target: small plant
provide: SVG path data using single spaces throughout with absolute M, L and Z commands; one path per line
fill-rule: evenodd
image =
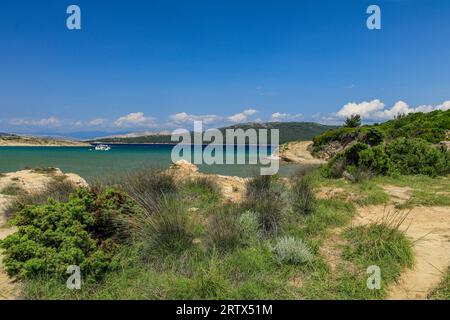
M 220 194 L 220 190 L 219 187 L 216 182 L 211 179 L 212 178 L 204 177 L 199 177 L 190 181 L 186 184 L 199 188 L 204 191 L 213 194 Z
M 293 206 L 293 209 L 297 212 L 301 214 L 312 214 L 315 210 L 316 205 L 316 201 L 314 193 L 312 186 L 312 182 L 310 177 L 306 176 L 297 181 L 291 190 Z
M 54 174 L 57 170 L 56 168 L 50 167 L 38 167 L 34 168 L 28 169 L 35 173 L 42 174 Z
M 311 261 L 313 256 L 308 245 L 303 241 L 299 239 L 295 239 L 294 237 L 289 237 L 285 236 L 277 239 L 277 241 L 275 245 L 272 249 L 276 257 L 277 263 L 294 264 L 300 264 Z
M 0 194 L 11 196 L 18 196 L 22 195 L 26 193 L 24 189 L 18 185 L 14 183 L 12 183 L 4 187 L 0 192 Z
M 258 220 L 258 215 L 250 211 L 245 211 L 238 219 L 238 224 L 243 242 L 249 244 L 257 242 L 261 237 L 260 226 Z

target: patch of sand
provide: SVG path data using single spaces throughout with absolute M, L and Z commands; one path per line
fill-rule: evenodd
M 406 202 L 411 198 L 413 191 L 411 188 L 405 187 L 400 187 L 392 185 L 383 185 L 382 187 L 385 192 L 390 196 L 392 202 L 396 203 L 401 204 Z
M 429 292 L 433 289 L 438 286 L 450 263 L 450 209 L 447 207 L 415 207 L 409 213 L 406 219 L 400 228 L 414 244 L 415 264 L 413 268 L 404 271 L 397 282 L 391 285 L 387 299 L 401 300 L 410 299 L 426 299 Z M 353 223 L 357 225 L 363 225 L 374 222 L 380 221 L 385 217 L 388 212 L 395 212 L 394 204 L 387 206 L 371 206 L 358 209 L 358 216 L 354 219 Z
M 274 156 L 278 156 L 281 161 L 298 163 L 307 164 L 318 164 L 327 163 L 324 160 L 316 158 L 310 153 L 309 149 L 313 142 L 311 141 L 293 141 L 280 145 L 278 149 L 274 152 Z
M 78 175 L 69 173 L 65 174 L 59 169 L 55 168 L 51 173 L 46 174 L 38 172 L 31 170 L 23 170 L 15 172 L 9 173 L 5 173 L 0 179 L 0 191 L 4 188 L 10 185 L 15 185 L 21 188 L 27 192 L 32 193 L 39 192 L 43 190 L 47 184 L 51 182 L 55 177 L 63 177 L 77 186 L 86 186 L 88 185 L 86 181 Z

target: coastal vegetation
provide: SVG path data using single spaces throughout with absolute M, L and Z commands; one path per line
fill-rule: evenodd
M 313 153 L 331 158 L 324 172 L 327 177 L 339 178 L 345 173 L 350 174 L 356 179 L 362 175 L 413 175 L 420 174 L 435 177 L 450 173 L 450 152 L 446 143 L 450 129 L 450 110 L 444 111 L 439 110 L 429 113 L 418 113 L 399 116 L 395 119 L 382 124 L 358 126 L 358 119 L 351 118 L 347 121 L 350 125 L 326 132 L 314 138 L 314 143 L 312 147 Z
M 387 124 L 360 127 L 356 118 L 350 119 L 347 126 L 323 133 L 315 140 L 313 148 L 322 150 L 334 142 L 342 143 L 342 149 L 333 155 L 328 163 L 319 167 L 303 168 L 288 177 L 258 175 L 238 182 L 244 184 L 241 194 L 226 198 L 219 176 L 198 174 L 195 167 L 178 165 L 178 169 L 160 170 L 149 168 L 127 172 L 109 179 L 100 179 L 88 185 L 77 187 L 62 178 L 53 178 L 40 193 L 20 193 L 8 210 L 9 223 L 18 229 L 0 242 L 5 270 L 23 284 L 22 297 L 29 299 L 381 299 L 395 296 L 393 287 L 421 256 L 414 248 L 417 237 L 423 237 L 422 228 L 416 236 L 409 229 L 415 209 L 435 217 L 450 206 L 448 151 L 437 145 L 442 137 L 438 132 L 445 121 L 439 111 L 428 115 L 403 116 Z M 82 285 L 80 290 L 68 290 L 66 268 L 71 265 L 80 266 Z M 448 299 L 448 274 L 428 293 L 431 299 Z M 421 136 L 400 135 L 389 129 L 399 125 L 400 132 L 407 132 L 411 122 L 419 127 L 433 129 L 433 134 Z M 382 270 L 381 287 L 374 289 L 367 286 L 368 272 L 374 265 Z M 239 188 L 226 184 L 228 192 L 239 192 Z M 33 173 L 52 175 L 44 167 Z M 448 244 L 432 243 L 444 252 Z
M 387 288 L 412 261 L 411 244 L 395 225 L 385 222 L 353 228 L 349 224 L 356 211 L 355 205 L 343 199 L 316 197 L 319 189 L 327 184 L 318 170 L 286 179 L 277 177 L 257 176 L 248 180 L 246 193 L 242 203 L 229 203 L 222 198 L 214 182 L 207 179 L 188 179 L 180 185 L 171 174 L 156 170 L 143 170 L 104 183 L 74 190 L 68 200 L 57 201 L 51 198 L 44 204 L 31 204 L 17 209 L 12 220 L 19 230 L 1 243 L 5 256 L 5 265 L 9 274 L 16 276 L 24 283 L 24 297 L 35 299 L 247 299 L 263 298 L 282 299 L 312 298 L 372 299 L 386 296 Z M 345 228 L 341 239 L 345 242 L 338 258 L 342 263 L 333 270 L 322 250 L 334 236 L 336 228 Z M 382 289 L 378 291 L 367 290 L 365 269 L 370 263 L 388 263 Z M 82 290 L 67 290 L 66 285 L 66 265 L 80 265 L 83 277 Z

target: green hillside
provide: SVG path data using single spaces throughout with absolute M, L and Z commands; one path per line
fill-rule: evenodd
M 306 122 L 271 122 L 267 123 L 252 123 L 240 124 L 222 128 L 219 129 L 223 132 L 227 129 L 241 129 L 245 130 L 250 128 L 257 129 L 280 129 L 280 144 L 291 141 L 302 140 L 310 140 L 314 137 L 328 130 L 336 128 L 335 126 L 329 126 L 316 123 Z M 99 142 L 111 144 L 118 143 L 132 144 L 147 143 L 172 143 L 170 135 L 152 135 L 148 136 L 123 138 L 103 138 L 89 142 Z

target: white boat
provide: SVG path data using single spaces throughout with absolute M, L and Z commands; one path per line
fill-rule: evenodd
M 111 147 L 107 145 L 103 144 L 98 144 L 100 145 L 96 145 L 95 148 L 96 151 L 107 151 L 111 150 Z

